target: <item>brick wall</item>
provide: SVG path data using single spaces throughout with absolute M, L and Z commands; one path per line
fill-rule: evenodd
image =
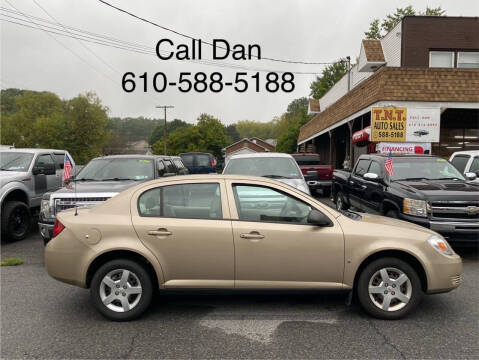
M 319 132 L 352 114 L 379 101 L 387 100 L 406 101 L 459 102 L 479 102 L 479 69 L 449 69 L 415 68 L 383 67 L 372 76 L 368 78 L 315 117 L 301 128 L 298 141 L 301 141 Z

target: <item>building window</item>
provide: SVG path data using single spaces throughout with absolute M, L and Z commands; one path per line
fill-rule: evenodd
M 479 52 L 458 52 L 457 55 L 457 68 L 479 68 Z
M 429 66 L 435 68 L 454 68 L 454 52 L 450 51 L 430 51 L 429 53 L 430 57 L 429 62 Z

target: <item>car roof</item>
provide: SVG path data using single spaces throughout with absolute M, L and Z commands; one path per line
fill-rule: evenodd
M 272 152 L 262 152 L 260 153 L 240 154 L 232 155 L 230 156 L 230 160 L 234 159 L 245 158 L 265 158 L 269 157 L 282 158 L 292 158 L 291 154 Z
M 117 155 L 109 155 L 97 157 L 92 159 L 92 160 L 103 159 L 123 159 L 121 158 L 129 159 L 127 158 L 134 159 L 139 159 L 137 158 L 146 159 L 153 159 L 151 160 L 160 159 L 168 159 L 172 158 L 170 156 L 162 155 L 151 155 L 131 154 L 119 154 Z
M 68 150 L 54 149 L 48 149 L 28 148 L 14 148 L 10 149 L 6 148 L 2 148 L 1 147 L 0 152 L 16 152 L 31 153 L 33 154 L 41 152 L 65 152 Z
M 468 151 L 460 151 L 454 152 L 451 156 L 459 155 L 463 154 L 461 155 L 470 155 L 474 156 L 475 155 L 479 155 L 479 150 L 472 150 Z

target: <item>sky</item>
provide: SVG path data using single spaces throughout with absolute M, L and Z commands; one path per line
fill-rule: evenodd
M 315 74 L 294 74 L 295 91 L 270 93 L 264 89 L 266 72 L 259 73 L 263 86 L 259 92 L 254 91 L 254 82 L 250 77 L 248 91 L 240 94 L 229 87 L 218 93 L 192 91 L 184 94 L 171 86 L 161 93 L 155 92 L 151 85 L 153 74 L 163 72 L 170 82 L 178 82 L 180 72 L 220 72 L 225 81 L 234 82 L 236 72 L 245 70 L 227 68 L 217 65 L 227 63 L 236 66 L 277 71 L 320 73 L 325 65 L 315 64 L 308 65 L 272 62 L 263 57 L 309 62 L 331 62 L 348 55 L 354 60 L 359 54 L 361 41 L 373 18 L 383 18 L 397 8 L 411 5 L 417 10 L 441 6 L 449 16 L 479 16 L 479 2 L 474 0 L 427 0 L 389 1 L 329 0 L 289 0 L 200 0 L 150 1 L 105 0 L 116 6 L 176 31 L 210 42 L 214 39 L 226 39 L 231 46 L 238 44 L 259 44 L 263 58 L 242 61 L 231 58 L 211 62 L 207 65 L 188 61 L 162 60 L 153 54 L 141 54 L 47 33 L 36 28 L 29 28 L 1 21 L 1 37 L 0 76 L 2 89 L 11 87 L 41 91 L 51 91 L 66 99 L 91 91 L 97 94 L 109 111 L 109 116 L 163 118 L 163 110 L 157 109 L 156 105 L 174 105 L 173 109 L 168 110 L 168 119 L 177 118 L 193 124 L 201 113 L 207 113 L 218 118 L 226 125 L 242 120 L 269 121 L 283 113 L 292 100 L 309 95 L 311 82 L 315 79 Z M 172 33 L 136 19 L 109 7 L 97 0 L 0 0 L 2 8 L 53 21 L 42 8 L 64 25 L 146 46 L 153 50 L 160 39 L 170 39 L 175 45 L 188 44 L 191 50 L 191 40 Z M 120 85 L 125 72 L 132 72 L 139 76 L 147 71 L 150 86 L 145 94 L 139 81 L 135 92 L 125 93 Z M 211 60 L 212 48 L 204 44 L 202 50 L 203 60 Z M 1 10 L 2 14 L 23 17 Z M 249 77 L 257 70 L 248 70 Z

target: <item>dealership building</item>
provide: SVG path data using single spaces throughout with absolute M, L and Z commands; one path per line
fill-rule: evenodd
M 455 151 L 468 150 L 479 150 L 479 17 L 443 17 L 407 16 L 380 40 L 362 40 L 357 64 L 319 100 L 310 99 L 309 112 L 316 116 L 301 128 L 298 140 L 298 151 L 319 153 L 324 162 L 328 162 L 337 168 L 350 167 L 361 154 L 381 151 L 427 153 L 448 157 Z M 403 120 L 407 127 L 401 135 L 390 132 L 384 141 L 378 140 L 378 134 L 384 134 L 373 130 L 380 125 L 377 121 L 387 119 L 395 110 L 408 115 Z

